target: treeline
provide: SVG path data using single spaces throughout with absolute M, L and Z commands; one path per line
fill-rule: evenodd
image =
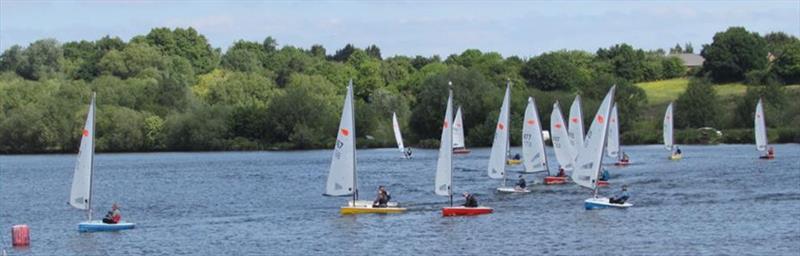
M 800 44 L 796 38 L 779 32 L 761 36 L 737 27 L 718 33 L 711 45 L 704 45 L 701 53 L 708 63 L 699 70 L 687 70 L 678 58 L 665 56 L 663 50 L 647 51 L 622 43 L 594 52 L 561 50 L 526 59 L 471 49 L 442 58 L 438 56 L 383 56 L 375 44 L 362 49 L 350 44 L 331 53 L 319 44 L 306 49 L 280 44 L 270 36 L 261 42 L 239 40 L 225 51 L 211 46 L 203 35 L 191 28 L 158 28 L 127 41 L 108 36 L 92 41 L 59 42 L 52 39 L 39 40 L 26 47 L 12 46 L 0 55 L 0 153 L 75 152 L 91 92 L 97 92 L 97 151 L 234 150 L 328 148 L 334 143 L 346 82 L 352 78 L 356 91 L 356 123 L 361 148 L 393 145 L 390 113 L 397 112 L 406 139 L 413 145 L 436 145 L 449 81 L 453 82 L 456 104 L 463 108 L 468 146 L 490 145 L 505 83 L 512 82 L 512 122 L 519 125 L 528 95 L 536 98 L 543 122 L 548 123 L 552 105 L 557 99 L 565 109 L 577 92 L 585 97 L 584 111 L 591 114 L 607 89 L 616 83 L 622 130 L 635 130 L 648 120 L 642 110 L 648 100 L 644 91 L 632 83 L 697 75 L 701 81 L 744 81 L 756 85 L 773 85 L 778 91 L 781 84 L 798 82 L 800 75 Z M 512 141 L 519 142 L 519 127 L 513 126 Z M 780 125 L 796 124 L 798 113 Z M 689 123 L 682 127 L 698 127 L 707 123 Z M 769 90 L 753 89 L 753 95 L 760 95 Z M 786 98 L 783 103 L 768 101 L 769 104 L 794 104 Z M 629 136 L 626 143 L 635 143 L 635 136 Z M 746 60 L 759 55 L 764 61 Z M 730 127 L 748 127 L 737 122 Z

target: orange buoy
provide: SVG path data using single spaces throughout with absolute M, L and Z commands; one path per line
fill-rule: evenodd
M 15 246 L 28 246 L 30 243 L 29 228 L 27 225 L 21 224 L 23 225 L 14 225 L 12 228 L 12 245 Z

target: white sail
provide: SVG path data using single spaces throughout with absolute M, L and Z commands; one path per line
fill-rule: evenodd
M 337 139 L 334 147 L 334 151 L 330 167 L 327 181 L 325 194 L 331 196 L 340 196 L 349 195 L 356 191 L 356 166 L 355 153 L 356 133 L 354 124 L 353 93 L 352 79 L 348 84 L 347 91 L 339 127 L 337 131 Z
M 755 137 L 756 147 L 758 151 L 763 151 L 767 149 L 767 137 L 762 99 L 759 99 L 758 103 L 757 103 L 754 121 L 755 128 L 754 129 L 755 133 Z
M 568 131 L 570 140 L 574 148 L 578 149 L 584 146 L 584 133 L 583 120 L 581 106 L 581 100 L 580 95 L 576 95 L 576 96 L 570 108 L 569 120 Z
M 446 111 L 443 123 L 442 133 L 440 143 L 440 147 L 437 165 L 435 181 L 435 192 L 437 195 L 448 196 L 452 194 L 452 158 L 453 152 L 452 148 L 453 136 L 452 113 L 452 91 L 450 91 L 447 103 Z
M 95 94 L 93 93 L 88 112 L 86 122 L 81 134 L 81 141 L 76 165 L 73 178 L 69 202 L 73 207 L 84 210 L 89 210 L 91 207 L 91 192 L 94 150 L 95 138 L 94 120 L 95 114 Z
M 663 139 L 664 145 L 666 149 L 672 151 L 674 145 L 673 144 L 673 103 L 670 103 L 667 108 L 665 114 L 663 122 Z
M 545 153 L 544 142 L 542 135 L 540 120 L 534 99 L 531 97 L 528 98 L 528 104 L 525 110 L 522 133 L 523 133 L 522 140 L 522 160 L 526 172 L 536 172 L 548 170 L 547 161 Z
M 563 118 L 558 102 L 555 102 L 553 106 L 553 110 L 551 114 L 550 122 L 551 132 L 551 138 L 558 163 L 566 170 L 574 170 L 574 162 L 577 154 L 575 149 L 572 145 L 568 135 L 567 126 Z
M 395 113 L 393 112 L 392 118 L 392 122 L 394 133 L 398 148 L 401 153 L 405 153 L 405 150 L 399 124 Z
M 504 98 L 499 115 L 489 161 L 488 172 L 489 177 L 497 179 L 504 177 L 505 173 L 506 156 L 508 148 L 509 138 L 509 111 L 510 106 L 509 102 L 510 98 L 510 83 L 506 89 Z
M 609 120 L 608 137 L 606 149 L 607 149 L 607 155 L 610 157 L 617 158 L 619 155 L 620 146 L 619 139 L 619 134 L 618 113 L 616 103 L 612 108 L 610 118 Z
M 453 126 L 453 148 L 464 148 L 465 146 L 464 131 L 462 117 L 461 107 L 460 106 L 457 110 L 454 121 Z
M 596 183 L 602 163 L 603 153 L 603 147 L 606 141 L 609 123 L 608 120 L 613 102 L 613 98 L 616 86 L 612 86 L 608 93 L 601 104 L 586 135 L 585 146 L 579 150 L 575 169 L 572 174 L 572 180 L 577 184 L 584 187 L 592 188 L 596 188 Z

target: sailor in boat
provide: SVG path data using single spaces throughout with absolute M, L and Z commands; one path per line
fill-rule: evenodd
M 677 156 L 682 154 L 682 150 L 681 152 L 680 148 L 676 147 L 676 151 L 674 155 L 675 155 Z
M 770 146 L 768 150 L 767 151 L 767 155 L 764 157 L 770 158 L 774 158 L 774 147 Z
M 384 186 L 379 186 L 378 189 L 377 193 L 377 197 L 373 202 L 373 208 L 383 208 L 387 207 L 388 203 L 391 198 L 388 191 L 386 190 Z
M 519 179 L 517 183 L 516 182 L 515 190 L 521 191 L 526 189 L 526 181 L 523 176 L 524 175 L 519 175 Z
M 622 154 L 621 162 L 627 163 L 628 161 L 629 163 L 629 157 L 624 151 Z
M 408 146 L 405 150 L 406 159 L 407 158 L 411 158 L 412 154 L 412 149 L 409 147 Z
M 609 198 L 609 203 L 618 204 L 623 204 L 629 199 L 630 195 L 628 191 L 627 190 L 627 185 L 623 185 L 622 188 L 621 192 L 619 192 L 619 194 L 614 197 Z
M 559 171 L 557 175 L 557 177 L 566 177 L 566 175 L 565 171 L 563 167 L 559 166 Z
M 465 207 L 469 207 L 471 208 L 478 207 L 478 203 L 476 197 L 473 195 L 467 192 L 463 192 L 463 196 L 465 197 L 465 203 L 462 205 Z
M 608 171 L 609 170 L 603 169 L 599 178 L 600 181 L 608 181 L 609 177 L 610 179 L 610 175 Z
M 513 160 L 519 160 L 521 159 L 521 155 L 518 153 L 516 153 L 513 158 Z
M 110 224 L 118 224 L 121 219 L 121 213 L 119 207 L 117 203 L 113 203 L 115 204 L 112 204 L 112 209 L 106 215 L 103 219 L 103 223 Z

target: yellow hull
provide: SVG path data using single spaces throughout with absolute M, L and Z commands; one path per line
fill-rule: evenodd
M 678 160 L 682 159 L 682 155 L 672 155 L 668 158 L 671 160 Z
M 511 159 L 507 159 L 506 164 L 511 165 L 517 165 L 521 163 L 523 161 L 519 160 Z
M 380 214 L 399 213 L 403 213 L 407 208 L 393 207 L 378 208 L 366 207 L 354 207 L 344 206 L 340 208 L 340 213 L 344 215 L 351 214 Z

